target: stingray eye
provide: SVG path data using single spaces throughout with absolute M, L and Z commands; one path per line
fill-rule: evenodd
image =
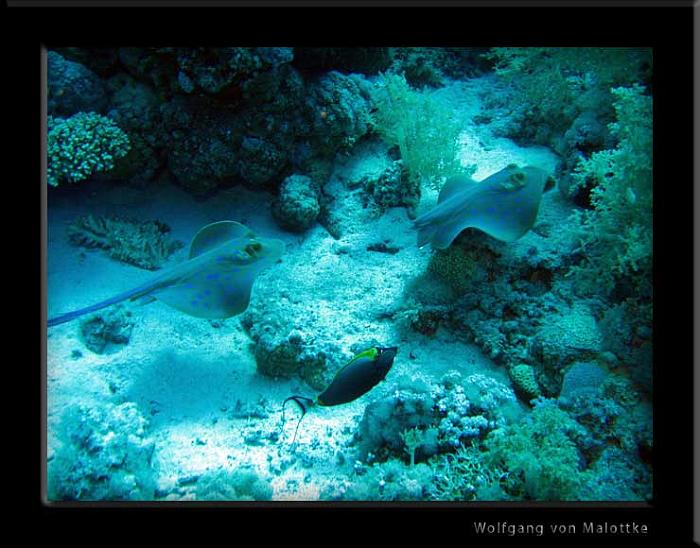
M 258 252 L 262 249 L 262 245 L 258 242 L 254 242 L 254 243 L 247 244 L 245 248 L 246 253 L 250 256 L 255 256 L 257 251 Z
M 244 247 L 244 250 L 245 254 L 249 257 L 254 257 L 256 254 L 257 249 L 255 245 L 256 244 L 250 243 Z

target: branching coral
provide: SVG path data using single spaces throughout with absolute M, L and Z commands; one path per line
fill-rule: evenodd
M 430 463 L 434 471 L 434 500 L 450 500 L 454 501 L 477 500 L 505 500 L 509 498 L 500 487 L 500 482 L 508 480 L 508 474 L 494 466 L 490 467 L 484 463 L 482 453 L 474 446 L 460 448 L 456 452 L 443 455 L 432 459 Z
M 63 182 L 74 183 L 88 178 L 98 172 L 108 171 L 114 167 L 116 160 L 125 156 L 130 148 L 129 137 L 110 118 L 94 113 L 86 113 L 82 112 L 68 118 L 48 117 L 47 155 L 47 170 L 48 184 L 56 186 Z
M 521 423 L 493 431 L 486 440 L 486 445 L 489 451 L 487 458 L 495 465 L 504 468 L 521 479 L 520 486 L 512 485 L 510 494 L 520 497 L 537 500 L 575 500 L 582 480 L 580 474 L 580 456 L 573 439 L 584 429 L 563 411 L 548 401 L 537 406 L 531 414 Z
M 603 85 L 613 85 L 628 81 L 630 77 L 638 77 L 651 61 L 651 50 L 640 48 L 614 48 L 600 47 L 592 48 L 570 47 L 559 48 L 543 47 L 495 47 L 486 56 L 495 63 L 495 70 L 499 75 L 509 77 L 528 75 L 534 78 L 540 73 L 556 71 L 563 75 L 573 76 L 589 74 Z
M 580 229 L 579 234 L 581 249 L 585 256 L 583 263 L 572 269 L 583 290 L 594 291 L 599 287 L 609 292 L 621 278 L 633 277 L 638 296 L 651 296 L 650 283 L 652 248 L 652 99 L 640 85 L 613 88 L 617 122 L 609 124 L 609 129 L 619 142 L 616 148 L 595 153 L 581 161 L 574 176 L 577 185 L 594 183 L 590 198 L 594 210 L 575 212 Z
M 648 76 L 647 72 L 651 65 L 651 50 L 642 48 L 593 48 L 507 47 L 503 48 L 493 48 L 487 56 L 493 61 L 497 75 L 510 84 L 512 92 L 512 103 L 517 105 L 518 115 L 522 118 L 518 135 L 522 140 L 547 144 L 555 144 L 556 138 L 561 137 L 579 114 L 586 111 L 604 112 L 609 110 L 611 98 L 608 90 L 612 86 L 627 84 Z
M 416 386 L 398 391 L 394 395 L 375 401 L 367 406 L 359 428 L 359 451 L 361 459 L 368 459 L 371 452 L 372 459 L 380 461 L 406 452 L 414 460 L 423 461 L 440 452 L 452 452 L 476 439 L 485 437 L 488 432 L 499 426 L 503 426 L 512 412 L 511 404 L 515 402 L 515 396 L 509 388 L 495 379 L 477 374 L 471 375 L 463 379 L 458 372 L 447 373 L 442 380 L 428 388 Z
M 397 460 L 392 459 L 381 463 L 376 463 L 368 467 L 357 467 L 358 476 L 348 490 L 336 498 L 343 500 L 390 501 L 409 500 L 427 500 L 434 498 L 433 471 L 432 467 L 424 463 L 408 466 Z
M 406 430 L 400 434 L 400 436 L 405 445 L 404 449 L 410 458 L 410 465 L 415 466 L 415 454 L 418 447 L 425 445 L 435 446 L 437 442 L 438 431 L 433 426 L 424 430 L 413 428 Z
M 372 121 L 375 128 L 386 142 L 399 147 L 402 158 L 411 176 L 428 181 L 436 187 L 447 177 L 464 171 L 458 159 L 458 138 L 462 128 L 450 105 L 432 95 L 429 91 L 419 92 L 412 90 L 403 75 L 385 74 L 373 90 L 372 97 L 375 108 Z
M 110 256 L 120 261 L 135 265 L 150 270 L 155 270 L 161 267 L 173 253 L 185 245 L 179 241 L 173 241 L 166 237 L 171 228 L 158 220 L 141 222 L 117 217 L 86 215 L 78 218 L 68 228 L 68 235 L 72 244 L 90 248 L 98 248 L 106 250 Z

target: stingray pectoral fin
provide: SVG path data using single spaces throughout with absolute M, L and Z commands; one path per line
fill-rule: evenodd
M 464 229 L 474 226 L 469 220 L 463 219 L 459 219 L 444 224 L 436 228 L 431 238 L 432 247 L 436 249 L 446 249 Z
M 253 284 L 257 276 L 266 263 L 262 260 L 251 264 L 244 264 L 216 263 L 216 256 L 213 261 L 204 265 L 196 271 L 168 287 L 163 288 L 154 293 L 157 299 L 182 312 L 195 317 L 210 319 L 223 319 L 242 313 L 247 307 L 250 301 Z
M 517 225 L 506 224 L 502 224 L 491 222 L 486 222 L 482 224 L 474 224 L 475 228 L 479 229 L 495 239 L 506 242 L 512 242 L 518 239 L 526 233 L 529 228 Z
M 447 222 L 449 222 L 449 216 L 453 213 L 455 206 L 459 204 L 452 199 L 447 203 L 439 204 L 429 211 L 416 219 L 413 224 L 414 228 L 418 231 L 417 238 L 417 243 L 418 247 L 422 247 L 433 240 L 436 232 Z
M 419 248 L 424 246 L 431 242 L 435 234 L 436 230 L 435 225 L 429 225 L 419 228 L 417 234 L 417 244 Z
M 250 300 L 253 282 L 246 274 L 227 284 L 197 283 L 180 284 L 158 291 L 155 295 L 158 300 L 179 311 L 194 317 L 209 319 L 224 319 L 242 313 L 247 307 Z
M 447 203 L 440 204 L 426 214 L 418 218 L 414 223 L 414 227 L 418 230 L 417 241 L 418 247 L 422 247 L 430 242 L 433 248 L 441 249 L 445 249 L 463 229 L 472 226 L 469 222 L 468 217 L 462 214 L 455 215 L 451 215 L 459 204 L 453 200 Z
M 190 245 L 190 249 L 189 258 L 193 258 L 202 254 L 228 241 L 255 236 L 249 228 L 242 224 L 234 221 L 221 221 L 207 225 L 200 229 L 194 237 Z
M 252 279 L 246 284 L 242 284 L 229 292 L 224 296 L 222 310 L 226 314 L 222 317 L 230 317 L 241 313 L 245 311 L 249 304 L 251 296 L 253 283 L 254 279 Z
M 522 208 L 514 208 L 509 211 L 505 211 L 501 210 L 498 215 L 481 215 L 473 219 L 471 226 L 484 232 L 496 239 L 506 242 L 512 242 L 517 240 L 527 233 L 533 226 L 537 216 L 537 202 Z
M 283 241 L 275 239 L 261 239 L 258 240 L 263 244 L 264 256 L 260 265 L 260 269 L 264 268 L 275 262 L 284 254 L 285 248 L 285 244 Z

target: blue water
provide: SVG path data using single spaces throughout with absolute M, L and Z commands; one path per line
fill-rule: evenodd
M 331 64 L 321 50 L 298 48 L 177 49 L 177 72 L 157 70 L 173 57 L 155 49 L 139 48 L 140 57 L 115 55 L 109 66 L 94 63 L 88 49 L 49 50 L 47 353 L 47 501 L 252 501 L 645 501 L 652 490 L 651 108 L 649 51 L 641 50 L 369 48 L 360 63 L 351 50 L 335 52 Z M 280 240 L 283 254 L 255 274 L 246 310 L 202 319 L 157 291 L 132 291 L 191 259 L 190 243 L 201 228 L 224 219 L 241 223 L 255 234 L 249 242 Z M 220 301 L 264 251 L 241 244 L 198 278 L 168 281 L 181 292 L 200 290 L 217 310 L 235 310 Z M 429 216 L 437 230 L 460 221 L 465 227 L 447 248 L 418 247 L 414 220 L 436 209 L 443 182 L 456 174 L 473 187 L 449 214 Z M 512 164 L 534 167 L 556 180 L 556 187 L 489 178 Z M 501 213 L 527 230 L 514 241 L 498 240 Z M 373 348 L 397 347 L 396 357 L 378 373 Z M 331 406 L 315 399 L 331 385 L 335 395 L 352 394 L 352 401 Z M 479 196 L 479 223 L 468 224 L 472 195 Z

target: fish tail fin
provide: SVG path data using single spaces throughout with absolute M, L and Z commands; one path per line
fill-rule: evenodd
M 307 411 L 307 404 L 310 408 L 310 406 L 314 405 L 314 400 L 310 398 L 305 397 L 296 395 L 292 395 L 284 400 L 283 405 L 283 413 L 282 420 L 283 426 L 285 421 L 284 413 L 286 405 L 289 400 L 294 401 L 298 405 L 302 412 L 302 414 L 297 423 L 291 445 L 293 445 L 296 439 L 297 433 L 301 422 L 305 415 Z

